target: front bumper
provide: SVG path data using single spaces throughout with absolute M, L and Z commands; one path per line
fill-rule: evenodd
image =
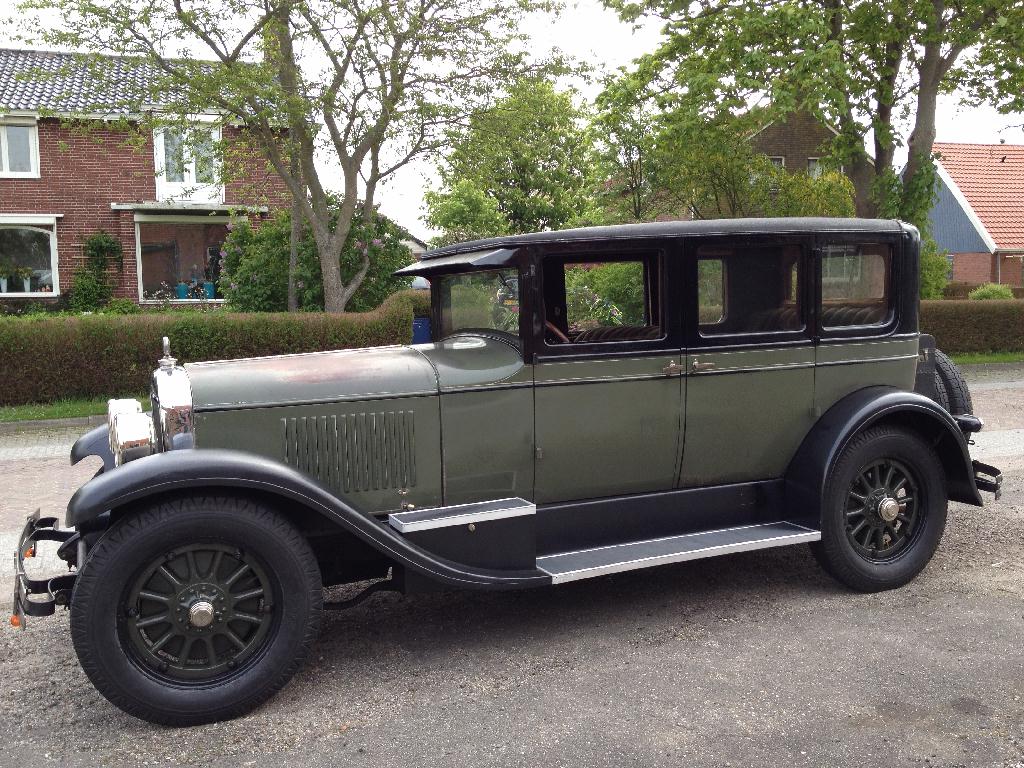
M 54 613 L 56 605 L 69 605 L 72 589 L 78 572 L 42 578 L 33 578 L 27 575 L 25 568 L 25 559 L 35 557 L 37 541 L 54 541 L 65 544 L 78 535 L 76 531 L 57 529 L 57 518 L 51 517 L 41 518 L 38 510 L 28 518 L 20 536 L 15 556 L 15 577 L 11 624 L 24 629 L 27 616 L 48 616 Z

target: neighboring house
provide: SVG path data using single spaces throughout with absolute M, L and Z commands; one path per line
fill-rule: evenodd
M 933 149 L 937 156 L 937 197 L 930 214 L 931 232 L 939 247 L 951 255 L 952 281 L 974 284 L 993 282 L 1021 286 L 1024 254 L 1024 145 L 943 143 L 936 142 Z
M 102 229 L 116 236 L 124 247 L 124 259 L 114 294 L 142 302 L 169 297 L 214 295 L 221 250 L 233 212 L 257 218 L 288 204 L 286 186 L 263 159 L 250 152 L 237 179 L 223 185 L 216 171 L 217 158 L 204 147 L 220 137 L 215 119 L 199 116 L 187 147 L 178 131 L 160 129 L 130 145 L 133 131 L 115 118 L 132 122 L 132 116 L 117 112 L 122 94 L 102 89 L 68 54 L 40 51 L 0 49 L 0 268 L 9 273 L 0 280 L 0 300 L 41 300 L 68 293 L 73 273 L 83 264 L 83 239 Z M 132 88 L 152 76 L 146 66 L 135 60 L 110 58 L 113 81 L 102 88 Z M 242 133 L 230 125 L 224 129 L 226 144 Z M 96 108 L 109 95 L 109 109 Z M 37 77 L 42 69 L 53 76 Z
M 822 161 L 828 154 L 829 145 L 839 133 L 834 128 L 820 121 L 808 112 L 803 110 L 793 112 L 782 119 L 769 122 L 751 137 L 752 145 L 775 163 L 791 172 L 806 172 L 816 177 L 822 170 Z M 857 215 L 862 217 L 871 216 L 870 197 L 871 187 L 874 176 L 873 161 L 869 158 L 865 158 L 841 169 L 850 179 L 854 186 Z

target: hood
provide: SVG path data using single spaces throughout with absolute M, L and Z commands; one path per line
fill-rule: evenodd
M 438 394 L 438 384 L 434 369 L 423 355 L 409 347 L 392 346 L 187 364 L 185 368 L 190 380 L 194 407 L 197 411 L 272 406 L 404 396 Z

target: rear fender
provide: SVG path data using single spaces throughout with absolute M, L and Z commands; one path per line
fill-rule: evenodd
M 109 511 L 129 509 L 138 502 L 187 491 L 209 491 L 241 489 L 275 499 L 281 512 L 287 516 L 312 511 L 372 547 L 390 561 L 422 577 L 449 587 L 487 589 L 521 588 L 549 584 L 550 578 L 538 570 L 502 571 L 471 567 L 438 557 L 411 543 L 385 523 L 356 510 L 309 477 L 283 464 L 264 457 L 238 451 L 214 449 L 183 449 L 141 458 L 98 476 L 80 488 L 69 502 L 66 521 L 69 526 L 86 526 Z
M 920 394 L 890 387 L 878 386 L 859 390 L 843 398 L 824 413 L 806 437 L 792 460 L 786 475 L 786 495 L 788 507 L 796 513 L 793 517 L 818 524 L 823 506 L 827 481 L 833 467 L 845 447 L 856 434 L 870 427 L 883 424 L 897 425 L 919 434 L 933 446 L 942 462 L 950 499 L 977 506 L 983 504 L 975 479 L 975 473 L 966 439 L 953 417 L 932 400 Z

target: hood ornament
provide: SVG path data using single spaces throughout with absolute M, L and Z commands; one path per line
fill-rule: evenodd
M 162 371 L 171 371 L 174 369 L 176 362 L 176 358 L 172 357 L 170 353 L 170 346 L 169 337 L 165 336 L 162 338 L 163 356 L 159 361 L 159 366 Z

